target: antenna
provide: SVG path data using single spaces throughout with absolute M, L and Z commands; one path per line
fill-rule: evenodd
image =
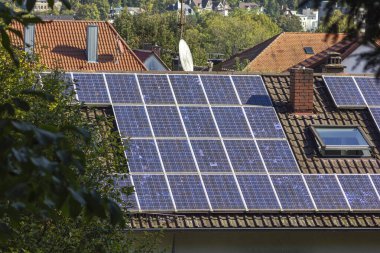
M 179 43 L 179 56 L 182 67 L 184 71 L 193 71 L 194 67 L 193 64 L 193 60 L 191 52 L 189 47 L 185 40 L 181 39 Z
M 180 20 L 179 24 L 180 30 L 180 39 L 183 39 L 184 31 L 185 19 L 184 0 L 181 0 L 181 5 Z

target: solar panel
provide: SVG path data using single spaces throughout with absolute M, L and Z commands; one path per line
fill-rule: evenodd
M 169 75 L 170 80 L 177 100 L 178 104 L 207 104 L 207 101 L 203 92 L 201 84 L 198 76 L 194 75 Z
M 248 138 L 252 137 L 250 130 L 246 121 L 245 117 L 241 108 L 237 107 L 213 107 L 212 109 L 218 126 L 222 136 L 225 137 L 239 137 L 244 138 L 244 137 Z
M 174 104 L 174 100 L 169 84 L 168 80 L 166 75 L 147 75 L 137 74 L 138 78 L 144 100 L 146 104 Z
M 169 190 L 164 175 L 151 175 L 147 174 L 145 175 L 131 175 L 135 186 L 135 190 L 139 200 L 140 206 L 142 211 L 174 211 L 174 207 L 171 198 Z
M 140 94 L 135 77 L 135 75 L 129 74 L 106 74 L 106 79 L 111 98 L 113 103 L 142 103 L 142 100 Z
M 80 102 L 90 103 L 105 104 L 109 104 L 110 102 L 104 79 L 102 74 L 88 74 L 74 73 L 73 75 L 76 88 L 77 95 Z
M 228 160 L 224 151 L 221 141 L 217 140 L 192 140 L 191 142 L 198 164 L 199 168 L 201 172 L 231 172 L 231 169 L 229 165 Z
M 308 185 L 310 191 L 312 195 L 318 210 L 349 210 L 349 207 L 347 203 L 344 195 L 335 176 L 336 175 L 305 175 L 305 179 Z
M 313 203 L 305 185 L 301 175 L 271 175 L 272 182 L 275 188 L 283 209 L 286 210 L 313 210 L 314 208 Z
M 137 206 L 136 196 L 135 192 L 131 193 L 132 189 L 134 192 L 134 188 L 132 185 L 130 178 L 130 176 L 126 174 L 122 175 L 117 175 L 113 176 L 114 184 L 115 188 L 121 192 L 120 200 L 121 200 L 120 206 L 127 208 L 131 210 L 138 210 L 138 204 Z
M 298 167 L 291 150 L 286 140 L 258 140 L 257 142 L 265 163 L 269 173 L 299 173 Z
M 372 175 L 370 176 L 377 192 L 380 193 L 380 175 L 376 174 L 377 175 Z
M 244 210 L 244 205 L 238 190 L 238 188 L 232 175 L 204 175 L 202 176 L 206 189 L 207 193 L 209 197 L 213 210 Z
M 279 210 L 280 208 L 274 192 L 267 175 L 238 175 L 237 178 L 243 194 L 246 203 L 249 209 L 258 210 Z
M 127 157 L 128 161 L 129 168 L 131 172 L 163 172 L 160 162 L 156 146 L 154 140 L 142 140 L 132 139 L 128 140 L 125 152 Z
M 372 107 L 370 108 L 369 109 L 371 114 L 373 119 L 374 119 L 375 122 L 379 131 L 380 131 L 380 107 Z
M 355 77 L 355 80 L 363 95 L 369 107 L 370 106 L 380 106 L 380 79 L 364 77 Z
M 258 107 L 245 107 L 244 109 L 251 126 L 253 133 L 256 138 L 285 138 L 284 132 L 281 124 L 278 119 L 274 108 Z
M 120 133 L 123 138 L 130 137 L 148 137 L 153 136 L 150 129 L 148 120 L 143 106 L 117 106 L 113 105 L 116 120 Z
M 324 79 L 336 106 L 339 107 L 366 107 L 365 101 L 363 99 L 359 91 L 359 90 L 354 81 L 351 77 L 335 77 L 324 76 Z
M 158 137 L 185 137 L 185 133 L 182 124 L 176 107 L 172 106 L 149 106 L 147 108 L 155 136 Z
M 266 106 L 272 106 L 270 98 L 267 92 L 264 84 L 260 76 L 245 76 L 231 76 L 242 104 L 246 104 Z
M 177 210 L 210 210 L 204 190 L 201 183 L 199 175 L 168 175 L 169 184 L 172 190 L 173 197 L 176 204 Z
M 189 146 L 187 140 L 157 140 L 157 142 L 164 165 L 166 172 L 197 172 L 196 166 Z
M 222 76 L 206 75 L 202 75 L 201 78 L 205 90 L 210 104 L 239 104 L 238 98 L 237 98 L 229 76 Z
M 375 190 L 372 185 L 368 175 L 339 175 L 338 178 L 341 184 L 350 205 L 353 210 L 371 210 L 380 208 L 380 202 L 377 195 Z
M 252 140 L 225 140 L 224 142 L 231 162 L 235 172 L 245 172 L 266 173 L 265 168 L 262 162 L 257 149 L 255 142 Z
M 209 107 L 180 107 L 181 115 L 188 133 L 189 137 L 218 137 L 218 133 L 210 111 Z

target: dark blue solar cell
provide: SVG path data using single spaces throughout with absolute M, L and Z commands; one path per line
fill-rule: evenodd
M 104 79 L 102 74 L 89 74 L 73 73 L 76 90 L 77 94 L 80 102 L 90 103 L 109 104 L 110 102 Z
M 255 142 L 252 140 L 225 140 L 224 142 L 231 162 L 235 172 L 256 172 L 260 173 L 261 172 L 266 173 L 265 168 L 262 162 L 257 149 Z
M 126 154 L 128 161 L 129 168 L 131 172 L 163 172 L 160 162 L 156 146 L 154 140 L 142 140 L 132 139 L 128 141 L 126 147 Z
M 262 107 L 244 107 L 245 111 L 253 132 L 256 138 L 285 138 L 285 136 L 281 124 L 278 119 L 274 108 Z
M 277 200 L 274 192 L 267 175 L 238 175 L 237 178 L 244 197 L 246 203 L 249 209 L 254 210 L 281 210 Z
M 157 140 L 157 142 L 164 165 L 166 172 L 197 172 L 196 165 L 189 146 L 188 142 L 185 140 Z
M 376 124 L 379 131 L 380 131 L 380 107 L 375 108 L 373 107 L 371 108 L 369 108 L 372 116 Z
M 271 178 L 280 201 L 283 209 L 286 210 L 313 210 L 314 208 L 313 203 L 305 185 L 301 175 L 271 175 Z
M 132 137 L 148 137 L 152 136 L 145 110 L 143 106 L 113 106 L 116 120 L 118 125 L 119 131 L 123 138 Z
M 368 176 L 369 175 L 339 175 L 338 178 L 341 184 L 350 205 L 353 210 L 367 210 L 380 209 L 380 202 L 377 195 L 375 190 L 372 185 Z
M 231 175 L 203 175 L 202 177 L 205 185 L 208 196 L 212 206 L 213 210 L 244 210 L 244 205 L 238 190 L 234 177 Z
M 142 100 L 140 94 L 135 77 L 135 75 L 131 74 L 106 74 L 106 79 L 111 98 L 113 103 L 142 103 Z
M 336 175 L 305 175 L 305 179 L 307 183 L 312 196 L 319 211 L 320 210 L 349 210 L 349 206 L 348 206 L 343 193 L 335 176 Z
M 369 107 L 370 106 L 380 106 L 380 79 L 363 77 L 355 77 L 355 80 L 359 87 Z
M 177 100 L 178 104 L 207 104 L 207 101 L 203 92 L 201 84 L 198 76 L 194 75 L 169 75 L 170 80 Z
M 166 75 L 146 75 L 138 74 L 138 78 L 144 100 L 146 104 L 174 104 L 174 100 L 169 84 L 168 80 Z
M 294 158 L 291 150 L 286 140 L 258 140 L 257 142 L 265 163 L 269 173 L 286 173 L 299 172 L 297 164 Z
M 189 137 L 218 137 L 217 129 L 212 117 L 209 107 L 180 107 L 181 115 L 188 133 Z
M 137 194 L 140 205 L 142 211 L 167 211 L 169 210 L 174 211 L 173 205 L 169 190 L 164 175 L 133 175 L 132 177 L 135 187 L 136 194 Z
M 222 136 L 225 137 L 232 137 L 249 138 L 253 138 L 242 110 L 242 108 L 236 107 L 213 107 L 212 109 L 218 126 Z
M 208 98 L 210 104 L 239 104 L 238 98 L 237 98 L 229 76 L 202 75 L 201 74 L 201 79 Z
M 156 137 L 185 137 L 185 133 L 182 124 L 176 107 L 172 106 L 149 106 L 147 109 L 150 118 L 154 133 Z
M 337 107 L 365 107 L 366 105 L 352 77 L 326 77 L 325 75 L 324 79 L 326 84 L 335 103 Z
M 232 76 L 232 78 L 239 96 L 242 104 L 260 105 L 265 106 L 271 106 L 272 104 L 269 96 L 267 92 L 264 84 L 260 76 L 250 76 Z
M 168 175 L 169 184 L 172 190 L 173 197 L 176 204 L 177 210 L 209 210 L 210 208 L 208 204 L 206 196 L 199 177 L 198 175 Z
M 222 145 L 221 141 L 217 140 L 192 140 L 191 143 L 201 172 L 232 172 Z
M 130 177 L 129 175 L 125 174 L 123 175 L 117 175 L 113 176 L 113 178 L 116 191 L 117 189 L 120 193 L 120 198 L 122 202 L 120 205 L 127 208 L 131 210 L 138 210 L 138 207 L 136 199 L 136 195 L 134 191 L 134 188 L 131 182 Z

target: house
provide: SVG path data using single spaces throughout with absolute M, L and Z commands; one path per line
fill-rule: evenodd
M 318 27 L 319 18 L 318 15 L 318 10 L 316 10 L 309 8 L 305 8 L 307 9 L 302 9 L 302 14 L 295 14 L 295 16 L 299 17 L 304 31 L 312 32 L 316 30 Z
M 13 23 L 11 27 L 24 33 L 28 33 L 24 36 L 27 41 L 23 41 L 18 37 L 11 33 L 11 39 L 14 46 L 21 48 L 25 48 L 28 52 L 37 54 L 42 64 L 51 69 L 58 68 L 67 71 L 91 71 L 95 72 L 112 71 L 142 71 L 146 70 L 144 65 L 133 52 L 109 22 L 97 21 L 82 21 L 60 20 L 55 20 L 35 24 L 25 28 L 19 23 Z M 25 45 L 31 45 L 26 48 Z
M 264 13 L 264 7 L 259 5 L 259 4 L 252 2 L 239 2 L 239 7 L 240 9 L 253 10 L 257 10 L 258 13 Z
M 181 2 L 178 0 L 177 2 L 168 6 L 166 10 L 171 11 L 178 11 L 180 12 L 182 8 Z M 191 15 L 195 15 L 195 13 L 191 6 L 185 3 L 184 4 L 184 13 L 186 16 Z
M 219 69 L 228 70 L 238 70 L 239 66 L 246 71 L 255 72 L 270 72 L 274 73 L 287 72 L 291 67 L 299 66 L 311 68 L 316 72 L 326 72 L 325 65 L 329 63 L 332 53 L 338 53 L 340 58 L 339 63 L 345 67 L 345 73 L 350 73 L 354 74 L 361 73 L 374 73 L 374 70 L 366 70 L 364 67 L 365 61 L 357 65 L 358 53 L 369 50 L 378 46 L 378 44 L 362 45 L 358 41 L 347 39 L 345 34 L 338 34 L 337 37 L 331 36 L 326 39 L 327 33 L 311 33 L 283 32 L 255 46 L 237 54 L 231 57 L 224 62 L 220 64 Z
M 117 73 L 104 75 L 108 84 L 103 83 L 104 94 L 109 94 L 105 101 L 109 116 L 115 117 L 120 132 L 129 147 L 126 151 L 131 178 L 116 180 L 118 187 L 134 185 L 136 192 L 123 200 L 133 205 L 129 212 L 129 228 L 144 237 L 144 232 L 160 232 L 163 238 L 161 249 L 165 252 L 185 253 L 190 252 L 287 252 L 377 252 L 380 245 L 377 234 L 380 228 L 380 151 L 379 118 L 366 103 L 356 104 L 347 100 L 348 106 L 341 107 L 335 92 L 341 93 L 344 102 L 348 93 L 351 100 L 363 99 L 353 78 L 349 76 L 336 75 L 328 77 L 313 73 L 312 69 L 292 68 L 289 73 L 253 75 L 244 73 L 172 74 Z M 371 97 L 373 93 L 380 94 L 380 88 L 372 83 L 373 77 L 358 77 L 373 89 L 363 94 L 366 99 L 374 99 L 375 105 L 380 105 L 379 96 Z M 91 103 L 94 96 L 83 98 L 84 103 Z M 251 118 L 251 110 L 263 111 Z M 115 98 L 121 104 L 111 105 Z M 334 79 L 338 86 L 334 93 Z
M 51 9 L 48 4 L 48 1 L 46 0 L 36 0 L 35 5 L 33 11 L 38 12 L 38 13 L 51 11 Z M 59 1 L 55 0 L 54 3 L 54 8 L 56 11 L 60 11 L 61 7 L 62 7 L 62 3 Z
M 226 0 L 220 1 L 203 0 L 201 1 L 193 1 L 193 5 L 198 7 L 198 11 L 200 12 L 207 11 L 214 11 L 219 13 L 223 15 L 224 16 L 228 16 L 228 14 L 231 9 L 231 8 Z
M 160 48 L 156 46 L 150 50 L 138 49 L 134 49 L 133 51 L 136 55 L 144 64 L 148 71 L 170 71 L 170 69 L 160 57 Z

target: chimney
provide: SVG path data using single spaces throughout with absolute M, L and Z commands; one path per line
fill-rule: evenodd
M 35 28 L 35 24 L 28 24 L 24 26 L 24 50 L 27 54 L 32 55 L 34 52 L 34 46 Z
M 87 44 L 86 53 L 88 62 L 93 62 L 93 63 L 97 62 L 98 58 L 98 26 L 94 24 L 87 26 Z
M 314 81 L 313 76 L 313 69 L 305 68 L 291 68 L 290 71 L 290 102 L 295 113 L 302 114 L 309 114 L 313 113 L 313 85 Z
M 153 45 L 151 50 L 156 54 L 156 55 L 160 57 L 161 51 L 161 47 L 156 44 L 154 46 Z
M 345 68 L 345 67 L 346 66 L 342 65 L 342 61 L 341 54 L 336 52 L 328 52 L 327 62 L 326 63 L 322 68 L 322 72 L 325 73 L 343 73 Z

